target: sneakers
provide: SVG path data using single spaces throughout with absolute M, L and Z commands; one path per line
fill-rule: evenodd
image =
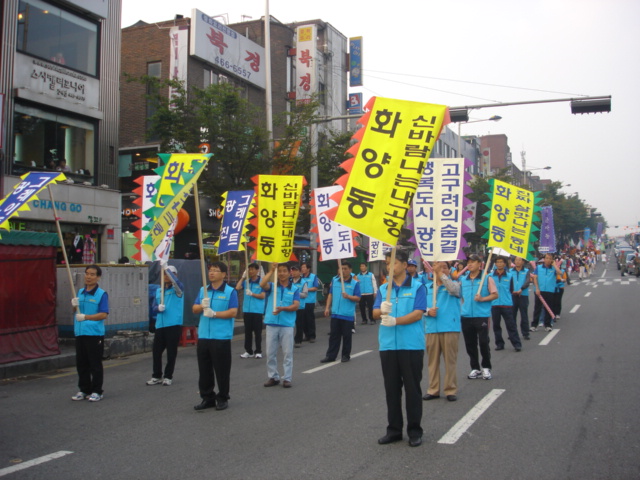
M 552 331 L 552 327 L 545 327 L 545 331 L 549 332 Z
M 534 332 L 537 331 L 537 326 L 531 326 L 530 331 L 530 332 Z
M 473 369 L 468 376 L 468 379 L 476 379 L 481 378 L 482 374 L 482 372 L 478 370 L 474 369 Z
M 260 359 L 264 357 L 263 356 L 261 353 L 256 353 L 255 356 L 256 359 Z
M 560 320 L 561 316 L 560 318 L 560 315 L 556 315 L 554 321 L 556 321 L 556 322 Z
M 482 371 L 482 379 L 487 380 L 493 379 L 492 378 L 492 374 L 490 369 L 488 368 L 483 368 Z
M 162 383 L 163 386 L 171 386 L 172 384 L 172 379 L 168 378 L 164 378 L 163 382 Z
M 80 401 L 84 400 L 89 397 L 89 396 L 84 393 L 80 391 L 70 398 L 74 401 Z
M 95 393 L 92 393 L 88 398 L 89 401 L 92 402 L 97 402 L 103 399 L 103 395 Z
M 240 357 L 245 359 L 249 358 L 253 358 L 254 356 L 253 354 L 249 354 L 249 353 L 245 351 L 244 353 L 240 355 Z
M 157 378 L 153 377 L 145 383 L 148 385 L 158 385 L 163 383 L 162 379 L 161 378 Z

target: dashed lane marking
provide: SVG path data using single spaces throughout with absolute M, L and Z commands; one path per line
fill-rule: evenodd
M 335 366 L 341 363 L 338 359 L 336 361 L 321 365 L 321 366 L 302 372 L 303 374 L 307 374 L 314 373 L 321 370 Z M 364 350 L 366 351 L 359 352 L 355 354 L 351 355 L 351 359 L 367 354 L 372 352 L 372 350 Z
M 570 311 L 570 313 L 574 313 L 580 308 L 580 304 L 576 304 Z
M 544 339 L 537 345 L 541 346 L 545 346 L 548 345 L 553 338 L 557 335 L 560 330 L 561 329 L 554 329 L 546 335 Z
M 0 469 L 0 477 L 44 463 L 74 453 L 70 451 L 59 451 L 54 453 L 40 457 L 24 462 L 17 464 L 13 466 Z
M 586 292 L 588 293 L 584 293 L 586 294 L 583 296 L 588 297 L 590 296 L 592 292 Z
M 475 422 L 505 391 L 504 389 L 493 389 L 481 400 L 463 417 L 437 442 L 441 444 L 455 444 L 458 440 Z

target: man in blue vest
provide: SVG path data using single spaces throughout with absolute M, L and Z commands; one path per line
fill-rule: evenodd
M 359 282 L 361 295 L 359 303 L 361 318 L 361 324 L 365 325 L 369 322 L 371 325 L 375 324 L 375 320 L 373 318 L 373 307 L 376 291 L 377 293 L 377 283 L 374 275 L 368 271 L 368 267 L 366 263 L 362 262 L 360 265 L 360 272 L 356 277 Z
M 183 284 L 178 280 L 176 266 L 168 266 L 163 270 L 164 280 L 164 303 L 162 303 L 162 293 L 160 289 L 157 290 L 153 307 L 153 312 L 157 313 L 153 346 L 153 367 L 152 378 L 145 383 L 149 385 L 158 385 L 171 386 L 182 329 L 184 312 Z M 167 354 L 167 360 L 163 380 L 162 365 L 162 354 L 166 348 Z
M 377 440 L 382 445 L 402 440 L 403 436 L 402 389 L 404 389 L 406 400 L 407 430 L 410 446 L 415 447 L 421 445 L 423 430 L 421 426 L 422 404 L 421 382 L 425 347 L 424 325 L 423 316 L 426 310 L 426 291 L 424 285 L 407 274 L 407 254 L 397 250 L 394 264 L 390 265 L 390 252 L 386 257 L 388 267 L 392 273 L 392 282 L 380 286 L 374 305 L 374 319 L 382 319 L 379 331 L 379 349 L 386 396 L 388 425 L 385 435 Z M 390 301 L 386 300 L 387 288 L 391 288 Z
M 508 257 L 498 256 L 495 261 L 495 269 L 491 276 L 495 282 L 499 297 L 492 301 L 492 314 L 493 328 L 496 346 L 495 350 L 504 350 L 505 342 L 502 335 L 501 318 L 504 318 L 509 340 L 512 344 L 516 352 L 520 352 L 522 348 L 521 341 L 519 337 L 516 323 L 513 317 L 513 303 L 512 292 L 514 291 L 512 277 L 507 268 Z
M 104 349 L 105 321 L 109 313 L 108 293 L 99 287 L 98 282 L 102 274 L 101 268 L 95 264 L 85 267 L 85 287 L 78 292 L 78 297 L 72 299 L 72 305 L 75 309 L 74 322 L 74 328 L 76 352 L 76 366 L 79 378 L 78 386 L 79 390 L 71 399 L 75 401 L 87 399 L 92 402 L 99 402 L 103 397 L 103 371 L 102 358 Z
M 513 281 L 513 292 L 512 296 L 513 304 L 513 318 L 517 325 L 518 312 L 520 312 L 520 330 L 523 337 L 526 341 L 530 339 L 530 327 L 528 315 L 529 301 L 529 297 L 530 273 L 529 269 L 525 267 L 525 260 L 520 257 L 516 257 L 514 261 L 515 266 L 510 271 Z
M 315 307 L 317 300 L 317 292 L 319 289 L 319 281 L 317 275 L 311 273 L 311 265 L 308 261 L 301 264 L 301 272 L 303 281 L 307 284 L 308 295 L 305 300 L 305 304 L 303 328 L 304 337 L 303 340 L 313 343 L 316 341 L 316 332 Z
M 542 265 L 537 265 L 535 270 L 532 274 L 534 282 L 536 296 L 535 300 L 533 318 L 530 330 L 535 332 L 538 326 L 541 313 L 544 313 L 544 326 L 546 331 L 552 331 L 551 319 L 551 315 L 548 310 L 544 307 L 540 296 L 544 300 L 550 309 L 553 304 L 557 279 L 561 277 L 561 272 L 558 266 L 554 264 L 553 254 L 546 253 Z
M 462 275 L 459 279 L 461 286 L 461 293 L 463 301 L 461 311 L 461 324 L 466 350 L 470 359 L 471 372 L 468 376 L 469 379 L 484 379 L 489 381 L 492 377 L 492 372 L 489 331 L 489 319 L 491 315 L 491 302 L 498 297 L 498 292 L 492 277 L 488 275 L 479 294 L 478 290 L 482 277 L 482 257 L 476 254 L 471 254 L 467 262 L 468 273 Z M 478 348 L 479 346 L 482 363 L 478 360 Z
M 298 288 L 300 297 L 298 310 L 296 312 L 296 323 L 294 339 L 294 347 L 299 349 L 302 345 L 302 343 L 306 318 L 305 313 L 305 307 L 306 299 L 308 296 L 308 284 L 302 279 L 299 265 L 295 263 L 290 265 L 291 279 L 294 286 Z
M 208 278 L 210 283 L 205 290 L 201 288 L 192 308 L 193 313 L 200 315 L 198 331 L 197 356 L 199 373 L 199 389 L 202 402 L 194 407 L 197 412 L 214 407 L 218 410 L 223 410 L 228 407 L 231 363 L 231 343 L 238 306 L 238 299 L 236 290 L 226 283 L 227 265 L 222 262 L 213 262 L 208 268 Z M 216 380 L 218 384 L 218 394 L 214 392 Z
M 261 288 L 267 293 L 265 318 L 267 350 L 267 366 L 268 380 L 264 383 L 264 387 L 271 387 L 279 384 L 281 378 L 277 368 L 277 356 L 278 348 L 282 348 L 283 354 L 283 388 L 292 388 L 293 351 L 294 345 L 294 330 L 296 315 L 300 301 L 300 293 L 298 288 L 294 286 L 290 278 L 290 270 L 287 264 L 272 263 L 269 271 L 261 281 Z M 269 282 L 277 270 L 275 282 Z M 274 306 L 274 294 L 276 300 Z
M 329 344 L 325 358 L 321 360 L 321 364 L 336 361 L 342 339 L 342 349 L 341 362 L 349 362 L 352 345 L 352 330 L 354 325 L 356 304 L 360 301 L 360 284 L 352 275 L 352 266 L 347 262 L 341 262 L 341 276 L 335 276 L 331 282 L 325 310 L 325 317 L 331 316 Z
M 262 358 L 262 339 L 263 317 L 265 309 L 265 294 L 260 285 L 261 280 L 259 274 L 260 268 L 259 264 L 254 262 L 249 265 L 246 272 L 236 285 L 236 290 L 240 290 L 244 289 L 243 308 L 243 317 L 245 329 L 245 340 L 244 344 L 245 352 L 239 356 L 244 359 L 254 357 L 258 359 Z M 255 336 L 255 350 L 251 347 Z

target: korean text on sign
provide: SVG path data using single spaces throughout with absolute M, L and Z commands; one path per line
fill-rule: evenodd
M 316 217 L 318 231 L 321 256 L 321 260 L 329 260 L 355 257 L 355 253 L 352 230 L 334 222 L 327 216 L 326 211 L 336 206 L 336 202 L 330 197 L 343 188 L 338 185 L 334 185 L 329 187 L 317 188 L 313 190 Z

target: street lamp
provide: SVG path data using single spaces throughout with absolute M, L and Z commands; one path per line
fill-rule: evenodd
M 460 157 L 463 157 L 461 149 L 461 124 L 463 123 L 465 124 L 482 122 L 489 121 L 498 121 L 502 119 L 502 117 L 498 115 L 495 115 L 487 119 L 468 120 L 468 115 L 466 115 L 467 120 L 463 121 L 457 120 L 458 128 L 458 153 Z M 450 117 L 452 114 L 450 111 Z
M 541 170 L 549 170 L 552 168 L 551 166 L 541 167 L 532 168 L 527 170 L 526 168 L 526 164 L 523 160 L 523 172 L 525 184 L 526 187 L 530 187 L 530 175 L 532 171 Z

